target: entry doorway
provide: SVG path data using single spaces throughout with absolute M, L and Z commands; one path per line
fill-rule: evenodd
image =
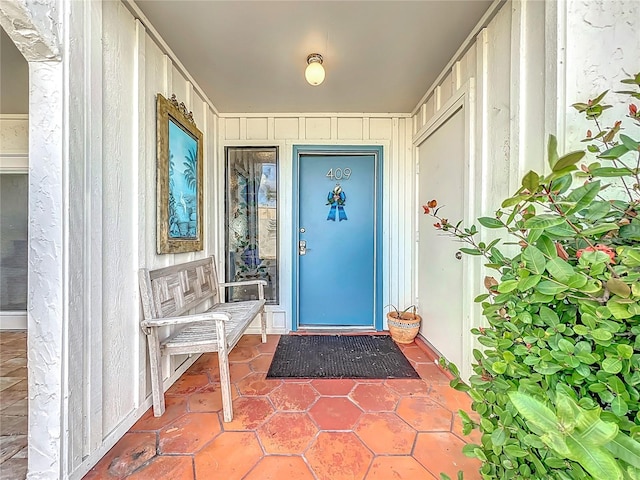
M 328 147 L 298 146 L 294 148 L 293 171 L 294 175 L 293 256 L 294 275 L 293 282 L 293 329 L 382 330 L 381 281 L 381 183 L 382 147 Z

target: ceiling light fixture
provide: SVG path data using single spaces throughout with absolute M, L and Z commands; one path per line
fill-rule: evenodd
M 318 86 L 324 81 L 325 77 L 325 71 L 323 65 L 323 56 L 317 53 L 313 53 L 307 56 L 307 66 L 305 72 L 305 77 L 308 83 L 313 86 Z

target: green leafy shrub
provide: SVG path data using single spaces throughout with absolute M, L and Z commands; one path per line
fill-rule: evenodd
M 594 124 L 595 134 L 588 130 L 584 140 L 587 149 L 559 156 L 555 137 L 550 138 L 548 148 L 549 175 L 527 172 L 518 191 L 504 202 L 494 216 L 477 219 L 484 228 L 501 230 L 504 236 L 487 244 L 478 240 L 478 228 L 453 224 L 443 217 L 435 199 L 422 208 L 436 219 L 435 227 L 469 244 L 461 251 L 486 258 L 486 266 L 497 271 L 497 278 L 485 277 L 488 293 L 477 297 L 489 326 L 471 330 L 485 350 L 474 350 L 474 374 L 466 386 L 458 376 L 451 385 L 470 394 L 480 422 L 461 410 L 465 434 L 476 428 L 481 432 L 481 445 L 465 445 L 465 453 L 482 461 L 481 475 L 486 479 L 640 479 L 640 281 L 640 143 L 624 133 L 622 121 L 603 127 L 601 115 L 610 107 L 602 103 L 607 91 L 593 99 L 572 106 Z M 640 74 L 623 82 L 635 90 L 619 92 L 630 97 L 628 117 L 640 126 L 640 113 L 633 99 L 640 99 Z M 507 238 L 513 246 L 501 249 Z

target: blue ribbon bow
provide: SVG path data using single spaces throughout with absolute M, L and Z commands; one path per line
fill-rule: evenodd
M 336 211 L 337 209 L 339 221 L 346 220 L 348 219 L 344 210 L 344 205 L 346 201 L 346 195 L 338 185 L 333 191 L 330 191 L 327 197 L 327 205 L 331 205 L 327 219 L 327 220 L 336 221 Z

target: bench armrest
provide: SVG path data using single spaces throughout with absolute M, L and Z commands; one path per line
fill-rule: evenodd
M 213 320 L 226 322 L 229 321 L 229 317 L 226 313 L 210 312 L 172 317 L 168 317 L 153 319 L 146 319 L 141 322 L 141 326 L 145 328 L 152 327 L 159 327 L 192 323 L 207 320 Z
M 259 279 L 254 280 L 247 280 L 243 281 L 229 282 L 219 283 L 220 286 L 224 288 L 231 287 L 243 286 L 252 285 L 258 285 L 259 300 L 264 300 L 264 288 L 267 284 L 266 280 Z

